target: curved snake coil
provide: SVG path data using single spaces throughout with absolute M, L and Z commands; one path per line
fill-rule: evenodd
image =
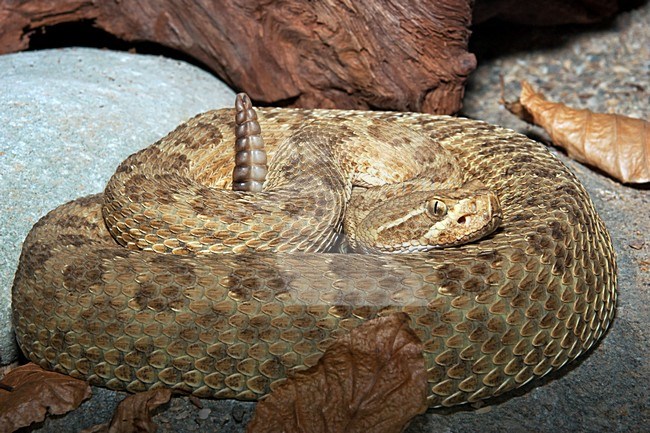
M 457 158 L 465 177 L 479 179 L 498 194 L 504 218 L 497 232 L 475 243 L 426 253 L 401 255 L 297 253 L 281 252 L 252 252 L 243 247 L 234 254 L 191 254 L 192 248 L 211 237 L 210 226 L 197 227 L 197 215 L 218 204 L 209 187 L 226 187 L 233 169 L 232 152 L 218 152 L 217 143 L 234 143 L 233 110 L 212 111 L 195 117 L 155 145 L 137 153 L 121 165 L 104 194 L 82 198 L 55 209 L 36 224 L 25 241 L 13 288 L 14 326 L 23 353 L 39 365 L 115 389 L 140 391 L 163 385 L 202 397 L 258 399 L 293 369 L 314 365 L 331 342 L 366 320 L 391 311 L 404 311 L 410 316 L 412 327 L 423 343 L 429 382 L 429 405 L 434 406 L 472 402 L 506 392 L 565 364 L 592 346 L 602 336 L 613 318 L 616 296 L 616 262 L 610 238 L 587 193 L 572 174 L 542 146 L 515 132 L 472 120 L 420 114 L 314 110 L 259 109 L 259 117 L 271 161 L 289 173 L 307 157 L 298 152 L 275 152 L 275 143 L 301 134 L 300 140 L 322 142 L 317 133 L 353 144 L 349 154 L 374 152 L 355 148 L 355 136 L 373 134 L 388 144 L 403 141 L 395 132 L 403 128 L 420 132 Z M 385 165 L 391 177 L 403 165 L 437 160 L 426 147 L 417 145 L 411 156 L 402 152 L 384 165 L 385 154 L 376 151 L 377 162 L 343 158 L 334 165 L 366 170 Z M 227 221 L 218 235 L 255 245 L 271 241 L 238 234 L 246 214 L 231 210 L 236 218 Z M 317 220 L 320 206 L 338 206 L 342 197 L 329 197 L 327 203 L 300 206 L 282 205 L 289 214 L 307 209 Z M 179 170 L 193 173 L 185 191 L 168 189 L 168 175 Z M 303 242 L 294 232 L 304 229 L 275 220 L 266 222 L 296 245 Z M 318 194 L 321 186 L 308 184 L 279 186 L 288 192 Z M 164 213 L 168 202 L 184 202 L 187 206 L 171 216 Z M 114 236 L 129 247 L 146 245 L 164 255 L 117 246 Z M 140 232 L 138 224 L 165 231 L 169 238 Z M 160 216 L 138 204 L 159 201 Z M 121 197 L 128 201 L 119 209 L 103 203 Z M 333 156 L 319 151 L 311 168 L 319 171 L 321 158 Z M 304 123 L 319 125 L 302 134 Z M 319 240 L 321 246 L 332 242 L 329 235 Z M 185 236 L 182 225 L 195 232 Z

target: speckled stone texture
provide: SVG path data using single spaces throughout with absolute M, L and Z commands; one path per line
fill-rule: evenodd
M 498 399 L 488 401 L 481 407 L 461 406 L 456 408 L 431 410 L 414 419 L 406 431 L 410 433 L 431 432 L 539 432 L 650 432 L 650 375 L 648 345 L 650 317 L 650 194 L 647 187 L 633 188 L 624 186 L 556 152 L 585 185 L 610 231 L 618 254 L 619 276 L 619 299 L 616 319 L 604 340 L 588 353 L 559 372 Z M 602 111 L 614 111 L 647 119 L 650 114 L 649 98 L 650 86 L 650 4 L 620 15 L 610 22 L 593 26 L 549 28 L 520 28 L 510 32 L 502 25 L 475 33 L 474 50 L 478 55 L 479 68 L 471 78 L 465 99 L 464 115 L 510 127 L 543 140 L 542 132 L 519 121 L 499 105 L 499 75 L 504 75 L 509 100 L 518 95 L 518 80 L 525 79 L 545 92 L 549 98 L 577 106 Z M 199 409 L 184 397 L 176 397 L 155 419 L 159 426 L 158 432 L 244 432 L 256 404 L 230 400 L 212 401 L 202 400 L 203 410 Z M 48 421 L 33 431 L 46 432 L 75 431 L 110 419 L 112 410 L 123 395 L 94 387 L 94 397 L 71 414 Z M 83 191 L 74 191 L 74 196 L 81 195 Z
M 200 112 L 233 105 L 234 93 L 227 86 L 206 72 L 185 63 L 160 57 L 135 55 L 126 53 L 78 48 L 29 52 L 0 56 L 0 210 L 0 333 L 0 366 L 16 358 L 17 351 L 10 325 L 10 291 L 22 242 L 32 225 L 44 214 L 58 205 L 80 196 L 101 191 L 117 165 L 129 154 L 152 143 L 183 121 Z

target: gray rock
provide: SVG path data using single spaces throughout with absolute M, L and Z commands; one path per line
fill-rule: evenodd
M 101 191 L 117 165 L 129 154 L 154 142 L 183 121 L 199 112 L 234 105 L 234 93 L 219 80 L 200 69 L 182 62 L 159 57 L 91 49 L 71 49 L 36 51 L 0 56 L 0 210 L 0 352 L 0 365 L 16 359 L 17 352 L 10 324 L 10 291 L 23 239 L 33 224 L 43 215 L 58 205 L 81 196 Z

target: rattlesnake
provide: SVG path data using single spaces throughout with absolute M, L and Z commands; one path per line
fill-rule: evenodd
M 474 120 L 410 113 L 263 108 L 258 113 L 272 168 L 267 179 L 277 190 L 261 202 L 251 193 L 213 190 L 230 187 L 233 153 L 223 151 L 223 143 L 235 143 L 233 110 L 217 110 L 198 115 L 150 147 L 128 158 L 118 169 L 103 194 L 82 198 L 57 208 L 38 222 L 26 238 L 13 287 L 14 326 L 23 353 L 39 365 L 102 385 L 136 392 L 163 385 L 202 397 L 258 399 L 292 370 L 314 365 L 333 340 L 368 319 L 395 311 L 405 311 L 423 344 L 429 383 L 428 404 L 435 406 L 472 402 L 508 391 L 561 366 L 589 348 L 604 333 L 613 318 L 616 296 L 616 264 L 610 237 L 586 193 L 574 176 L 542 146 L 515 132 Z M 494 233 L 476 242 L 434 251 L 397 255 L 320 253 L 332 244 L 341 221 L 328 222 L 323 234 L 304 235 L 332 214 L 339 218 L 353 190 L 344 173 L 354 172 L 365 187 L 426 176 L 428 181 L 443 188 L 476 179 L 497 193 L 502 206 L 502 224 Z M 221 224 L 207 223 L 203 217 L 219 208 Z M 175 180 L 176 171 L 190 173 L 190 180 Z M 236 254 L 202 254 L 232 249 Z M 225 194 L 238 204 L 220 201 Z M 283 140 L 292 145 L 277 150 Z M 270 215 L 256 221 L 251 215 Z M 320 176 L 304 176 L 302 169 Z M 296 200 L 281 201 L 288 194 Z

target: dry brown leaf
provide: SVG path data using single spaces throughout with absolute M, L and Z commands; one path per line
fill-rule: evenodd
M 114 413 L 110 423 L 98 425 L 85 430 L 80 433 L 152 433 L 157 430 L 157 426 L 152 420 L 154 410 L 170 400 L 172 392 L 170 389 L 160 388 L 136 394 L 129 396 L 120 402 Z
M 541 93 L 536 93 L 528 82 L 522 81 L 522 89 L 519 101 L 504 104 L 511 112 L 525 120 L 540 126 L 545 129 L 555 144 L 565 149 L 572 158 L 598 168 L 624 183 L 641 183 L 650 181 L 650 123 L 644 120 L 615 114 L 594 113 L 584 109 L 574 109 L 563 104 L 547 101 Z
M 427 375 L 420 341 L 409 326 L 409 318 L 405 313 L 399 313 L 369 321 L 333 343 L 314 367 L 296 374 L 278 387 L 257 405 L 254 417 L 246 429 L 251 433 L 271 432 L 296 433 L 300 432 L 385 433 L 403 431 L 412 417 L 425 411 L 427 407 Z
M 87 382 L 61 374 L 44 370 L 35 364 L 30 363 L 8 372 L 1 383 L 6 387 L 11 387 L 13 390 L 0 389 L 0 432 L 12 432 L 22 427 L 28 426 L 32 423 L 43 421 L 47 413 L 55 415 L 64 414 L 76 408 L 91 395 L 91 389 Z

